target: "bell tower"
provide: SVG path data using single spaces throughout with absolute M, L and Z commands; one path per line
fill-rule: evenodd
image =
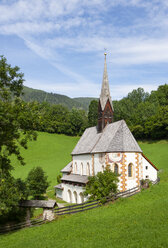
M 104 65 L 104 69 L 102 85 L 101 92 L 99 100 L 98 109 L 98 123 L 97 128 L 98 132 L 102 132 L 104 128 L 108 123 L 112 123 L 113 121 L 114 111 L 112 102 L 110 94 L 108 78 L 107 70 L 106 57 L 107 53 L 104 53 L 105 57 Z

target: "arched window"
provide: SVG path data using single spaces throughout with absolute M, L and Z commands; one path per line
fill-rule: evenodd
M 81 193 L 79 194 L 80 198 L 80 203 L 83 203 L 84 202 L 84 198 L 83 193 Z
M 87 165 L 87 175 L 90 176 L 90 166 L 88 162 Z
M 104 170 L 104 165 L 102 165 L 102 173 Z
M 128 166 L 128 177 L 132 177 L 133 173 L 133 164 L 131 162 Z
M 74 173 L 77 174 L 77 163 L 75 161 L 75 164 Z
M 77 192 L 75 190 L 73 194 L 74 194 L 74 199 L 75 203 L 79 202 L 77 200 Z
M 72 194 L 70 190 L 68 190 L 68 202 L 71 203 L 72 203 Z
M 83 175 L 83 163 L 81 163 L 81 175 Z
M 114 168 L 114 173 L 117 174 L 118 174 L 118 164 L 115 163 Z

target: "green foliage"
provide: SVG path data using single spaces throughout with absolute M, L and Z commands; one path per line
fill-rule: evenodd
M 168 168 L 167 164 L 168 156 L 167 152 L 168 148 L 168 141 L 159 141 L 157 142 L 140 142 L 140 145 L 143 151 L 158 168 L 163 170 L 163 172 L 158 174 L 161 179 L 159 184 L 155 185 L 144 191 L 131 197 L 118 200 L 114 203 L 109 204 L 105 206 L 84 212 L 60 218 L 53 222 L 36 227 L 28 228 L 5 235 L 1 235 L 0 244 L 1 247 L 14 248 L 21 248 L 25 247 L 34 248 L 48 247 L 52 248 L 59 247 L 63 247 L 67 248 L 70 246 L 74 248 L 82 247 L 80 248 L 91 247 L 93 248 L 102 247 L 126 248 L 131 247 L 142 248 L 147 247 L 151 248 L 168 247 L 168 237 L 167 233 L 168 219 Z M 51 141 L 51 147 L 55 142 L 62 142 L 63 135 L 45 134 L 49 136 Z M 69 147 L 68 144 L 65 148 L 65 156 L 69 153 Z M 68 140 L 71 140 L 73 146 L 74 137 L 67 137 Z M 31 152 L 30 156 L 35 153 L 29 149 L 25 152 Z M 56 136 L 54 142 L 51 138 Z M 38 141 L 33 144 L 39 143 L 40 146 L 39 138 Z M 40 138 L 43 134 L 39 134 Z M 60 158 L 60 163 L 62 162 Z
M 37 166 L 42 167 L 47 174 L 51 183 L 48 190 L 52 190 L 56 184 L 57 176 L 60 172 L 60 170 L 66 166 L 71 160 L 71 155 L 70 155 L 72 151 L 79 139 L 79 137 L 75 137 L 67 136 L 60 134 L 53 134 L 42 132 L 37 132 L 38 136 L 37 142 L 29 141 L 27 150 L 21 148 L 21 155 L 23 156 L 27 166 L 20 166 L 19 163 L 13 155 L 12 159 L 12 163 L 15 168 L 12 172 L 16 179 L 19 177 L 25 180 L 30 170 Z
M 152 91 L 150 95 L 144 92 L 142 88 L 135 90 L 128 94 L 128 96 L 124 98 L 119 101 L 113 101 L 115 111 L 114 115 L 115 121 L 123 119 L 126 121 L 132 132 L 135 137 L 139 139 L 160 139 L 168 137 L 168 126 L 167 115 L 168 109 L 167 111 L 168 105 L 168 85 L 166 84 L 158 87 L 157 91 Z
M 145 101 L 149 96 L 149 94 L 145 92 L 143 88 L 138 88 L 137 90 L 133 90 L 130 94 L 129 92 L 127 98 L 128 99 L 133 103 L 135 109 L 140 103 L 141 103 Z
M 12 177 L 11 172 L 13 168 L 11 161 L 11 155 L 15 155 L 18 161 L 24 166 L 23 158 L 20 153 L 20 147 L 27 148 L 27 144 L 28 140 L 36 139 L 36 134 L 32 131 L 27 131 L 20 123 L 20 118 L 22 115 L 22 107 L 21 109 L 22 102 L 19 97 L 20 97 L 22 93 L 23 81 L 23 74 L 19 72 L 19 68 L 17 66 L 13 67 L 7 63 L 6 57 L 1 56 L 0 59 L 0 200 L 0 216 L 7 214 L 17 208 L 18 203 L 21 199 L 25 198 L 25 193 L 21 186 L 21 181 L 17 181 Z
M 113 172 L 107 167 L 106 168 L 103 172 L 98 172 L 97 175 L 90 177 L 89 176 L 89 180 L 86 186 L 86 189 L 84 193 L 85 196 L 89 196 L 89 199 L 93 200 L 96 199 L 100 199 L 105 202 L 105 198 L 108 197 L 112 196 L 112 194 L 117 193 L 117 184 L 119 180 L 117 175 Z
M 157 91 L 152 91 L 150 95 L 140 88 L 129 93 L 127 97 L 125 97 L 119 101 L 113 101 L 114 109 L 115 111 L 114 116 L 114 120 L 117 121 L 123 119 L 126 121 L 134 136 L 139 139 L 144 139 L 148 138 L 153 139 L 159 139 L 165 137 L 163 136 L 167 137 L 168 133 L 165 125 L 167 125 L 164 119 L 165 118 L 164 114 L 165 110 L 168 105 L 167 101 L 168 95 L 168 85 L 166 84 L 158 87 Z M 22 109 L 22 114 L 19 118 L 19 123 L 20 121 L 22 127 L 27 130 L 34 130 L 43 131 L 51 133 L 57 133 L 71 135 L 81 135 L 87 126 L 88 127 L 97 125 L 98 111 L 98 104 L 97 100 L 93 100 L 90 102 L 88 116 L 84 110 L 73 108 L 70 111 L 67 107 L 60 105 L 52 105 L 47 102 L 46 101 L 42 103 L 36 102 L 32 102 L 26 103 L 22 101 L 20 105 Z M 85 98 L 81 101 L 86 104 L 87 100 Z M 75 99 L 80 102 L 80 98 Z
M 60 173 L 57 177 L 57 183 L 60 184 L 61 182 L 62 175 Z
M 83 133 L 87 126 L 88 125 L 87 118 L 85 111 L 81 110 L 76 110 L 78 109 L 73 108 L 70 114 L 70 120 L 71 134 L 74 135 L 81 135 Z
M 94 100 L 93 100 L 90 102 L 88 116 L 88 120 L 89 126 L 95 126 L 97 125 L 98 115 L 98 101 Z
M 88 125 L 87 116 L 85 111 L 83 110 L 72 108 L 71 112 L 68 108 L 60 105 L 51 105 L 47 103 L 43 103 L 41 104 L 37 102 L 32 102 L 28 103 L 22 102 L 21 106 L 22 110 L 22 115 L 20 115 L 19 120 L 21 127 L 25 128 L 26 130 L 30 130 L 43 131 L 51 133 L 58 133 L 70 135 L 81 135 L 85 129 Z
M 45 102 L 50 104 L 53 105 L 58 105 L 60 104 L 65 107 L 71 110 L 73 107 L 78 109 L 82 109 L 86 111 L 88 110 L 88 107 L 90 103 L 94 98 L 81 97 L 77 98 L 71 98 L 64 95 L 57 94 L 53 93 L 49 93 L 41 90 L 34 89 L 27 87 L 24 86 L 23 90 L 24 96 L 23 94 L 22 99 L 26 102 L 33 102 L 35 101 L 41 103 Z
M 35 167 L 37 168 L 33 168 L 29 173 L 26 179 L 27 188 L 29 193 L 29 196 L 32 196 L 34 200 L 35 199 L 39 199 L 43 197 L 43 194 L 45 194 L 47 189 L 49 185 L 49 182 L 47 180 L 48 177 L 45 174 L 45 173 L 41 167 Z
M 39 199 L 43 197 L 43 194 L 45 194 L 47 189 L 49 185 L 49 181 L 48 183 L 47 178 L 48 178 L 45 174 L 45 173 L 42 168 L 38 166 L 38 167 L 32 169 L 29 173 L 26 179 L 26 183 L 29 194 L 29 196 L 32 196 L 34 200 L 35 199 Z

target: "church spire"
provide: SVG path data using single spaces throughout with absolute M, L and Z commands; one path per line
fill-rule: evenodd
M 111 99 L 109 87 L 108 76 L 107 72 L 107 68 L 106 59 L 107 53 L 104 53 L 105 57 L 104 65 L 104 69 L 103 78 L 101 92 L 100 97 L 100 101 L 102 110 L 104 110 L 107 100 L 111 101 L 110 102 L 111 108 L 113 109 L 112 101 Z
M 99 101 L 98 114 L 98 132 L 101 132 L 107 124 L 113 122 L 113 115 L 114 111 L 112 102 L 110 94 L 108 78 L 107 70 L 106 57 L 107 53 L 104 53 L 105 57 L 104 65 L 104 69 L 102 85 L 100 97 Z

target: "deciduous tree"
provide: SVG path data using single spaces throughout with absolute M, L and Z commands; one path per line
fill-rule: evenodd
M 29 173 L 27 177 L 26 182 L 29 193 L 29 195 L 33 197 L 33 199 L 40 199 L 46 192 L 47 187 L 48 189 L 49 183 L 47 180 L 47 175 L 46 177 L 45 173 L 41 167 L 35 167 L 37 168 L 33 168 Z
M 97 175 L 89 177 L 89 181 L 86 186 L 86 189 L 84 193 L 85 196 L 89 196 L 89 199 L 101 199 L 104 201 L 106 197 L 110 197 L 112 194 L 117 193 L 117 184 L 119 180 L 118 179 L 118 175 L 111 171 L 109 167 L 105 167 L 107 168 L 102 172 L 98 172 Z
M 23 193 L 16 179 L 13 178 L 11 174 L 11 170 L 14 169 L 11 163 L 10 159 L 11 155 L 15 155 L 22 165 L 24 165 L 24 161 L 21 155 L 20 150 L 20 146 L 27 148 L 27 141 L 36 138 L 36 134 L 30 130 L 26 130 L 23 126 L 21 127 L 19 120 L 22 113 L 22 102 L 19 97 L 22 95 L 23 80 L 24 82 L 23 75 L 17 66 L 13 67 L 9 64 L 4 56 L 0 56 L 0 215 L 7 214 L 17 206 L 20 199 L 27 197 Z

